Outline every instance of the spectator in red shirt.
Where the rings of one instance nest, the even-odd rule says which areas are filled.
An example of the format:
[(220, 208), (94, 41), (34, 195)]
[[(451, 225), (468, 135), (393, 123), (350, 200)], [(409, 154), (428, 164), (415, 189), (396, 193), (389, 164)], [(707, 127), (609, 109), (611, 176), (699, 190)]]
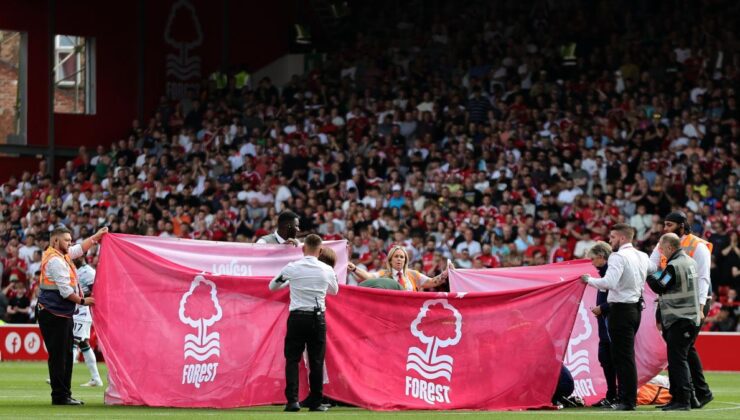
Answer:
[(479, 260), (484, 268), (496, 268), (500, 266), (500, 261), (498, 257), (492, 254), (492, 249), (490, 244), (483, 245), (481, 254), (474, 259)]
[(561, 236), (558, 240), (558, 246), (551, 251), (549, 262), (551, 263), (555, 263), (572, 260), (573, 258), (573, 254), (571, 250), (568, 242), (568, 238)]

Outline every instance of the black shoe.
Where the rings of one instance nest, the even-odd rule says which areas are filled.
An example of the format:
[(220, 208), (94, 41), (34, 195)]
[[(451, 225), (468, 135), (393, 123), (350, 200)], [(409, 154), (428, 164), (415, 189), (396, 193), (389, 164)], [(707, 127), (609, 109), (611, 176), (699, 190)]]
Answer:
[(612, 409), (616, 411), (634, 411), (636, 406), (622, 403), (620, 403), (612, 406)]
[(670, 400), (668, 403), (660, 405), (656, 405), (655, 408), (658, 409), (662, 409), (675, 403), (674, 402), (673, 400)]
[(323, 404), (326, 405), (323, 398), (319, 398), (318, 401), (310, 396), (309, 396), (304, 399), (304, 400), (300, 401), (300, 406), (305, 408)]
[(703, 398), (698, 399), (699, 403), (699, 407), (697, 408), (702, 408), (712, 401), (714, 400), (713, 394), (710, 393), (710, 394)]
[(598, 408), (611, 408), (614, 403), (610, 400), (607, 398), (603, 398), (603, 399), (591, 405), (591, 407)]
[(84, 402), (82, 401), (71, 398), (67, 398), (62, 400), (52, 401), (52, 405), (84, 405)]
[(283, 411), (288, 412), (295, 412), (300, 411), (300, 406), (297, 402), (293, 402), (291, 403), (287, 403)]
[(689, 401), (691, 409), (697, 409), (701, 408), (701, 402), (696, 398), (697, 397), (692, 395)]
[(312, 407), (309, 408), (309, 411), (314, 412), (326, 412), (330, 409), (329, 408), (327, 405), (321, 404), (320, 405)]
[(690, 403), (677, 403), (679, 402), (672, 404), (667, 406), (662, 409), (662, 411), (690, 411), (691, 407)]

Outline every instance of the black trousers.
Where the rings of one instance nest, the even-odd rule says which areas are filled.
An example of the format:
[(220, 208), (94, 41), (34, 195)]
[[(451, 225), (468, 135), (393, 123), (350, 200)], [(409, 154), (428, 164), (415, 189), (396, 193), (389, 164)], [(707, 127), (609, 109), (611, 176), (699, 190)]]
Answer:
[(611, 341), (611, 353), (616, 372), (618, 387), (618, 398), (621, 403), (633, 406), (637, 404), (637, 374), (634, 348), (635, 336), (640, 324), (641, 316), (641, 303), (611, 303), (610, 308), (608, 328)]
[(307, 401), (309, 407), (321, 404), (323, 396), (323, 369), (326, 347), (326, 322), (323, 314), (318, 315), (312, 312), (292, 311), (288, 318), (284, 352), (286, 360), (285, 370), (286, 382), (285, 395), (288, 403), (298, 402), (299, 384), (299, 362), (303, 352), (307, 347), (309, 364), (309, 376), (310, 394)]
[(598, 359), (603, 370), (607, 386), (607, 391), (605, 397), (611, 401), (615, 401), (617, 394), (617, 378), (611, 351), (611, 343), (607, 341), (599, 341)]
[(670, 384), (670, 392), (672, 396), (672, 400), (681, 403), (689, 403), (693, 388), (689, 370), (688, 357), (689, 350), (695, 341), (697, 329), (692, 321), (684, 319), (675, 322), (668, 328), (663, 328), (663, 335), (667, 345), (668, 368)]
[(48, 362), (49, 375), (52, 391), (51, 393), (52, 401), (63, 401), (71, 397), (71, 383), (73, 364), (73, 358), (72, 354), (73, 346), (73, 319), (54, 315), (46, 310), (38, 310), (38, 319), (41, 332), (49, 355)]
[[(695, 346), (695, 342), (704, 321), (696, 328), (694, 338), (688, 351), (687, 360), (693, 388), (697, 398), (703, 399), (712, 394), (704, 377), (702, 364)], [(711, 301), (707, 301), (703, 311), (705, 318), (708, 312), (711, 305)]]

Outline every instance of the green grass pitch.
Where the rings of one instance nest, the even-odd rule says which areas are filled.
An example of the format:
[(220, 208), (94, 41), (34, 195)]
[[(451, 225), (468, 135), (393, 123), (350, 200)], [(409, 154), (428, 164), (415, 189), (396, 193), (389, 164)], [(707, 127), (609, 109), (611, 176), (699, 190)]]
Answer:
[[(264, 419), (277, 419), (323, 417), (357, 419), (414, 419), (449, 418), (464, 420), (472, 420), (482, 418), (515, 418), (524, 419), (547, 418), (574, 418), (578, 419), (599, 418), (603, 420), (660, 418), (711, 419), (740, 419), (740, 373), (708, 373), (707, 378), (716, 400), (703, 409), (680, 413), (664, 413), (652, 407), (640, 407), (637, 412), (623, 413), (592, 409), (569, 409), (557, 411), (486, 412), (482, 411), (426, 411), (374, 412), (357, 408), (335, 407), (327, 413), (311, 413), (304, 411), (297, 413), (282, 413), (282, 406), (271, 406), (223, 410), (107, 406), (103, 405), (103, 388), (83, 388), (78, 385), (90, 379), (83, 363), (75, 364), (73, 379), (73, 396), (85, 401), (86, 405), (80, 407), (50, 406), (49, 386), (44, 382), (48, 375), (45, 363), (21, 362), (1, 362), (0, 367), (0, 419), (40, 419), (44, 418), (97, 419), (179, 418), (192, 420), (199, 417), (218, 418)], [(101, 375), (105, 378), (105, 366), (100, 363)]]

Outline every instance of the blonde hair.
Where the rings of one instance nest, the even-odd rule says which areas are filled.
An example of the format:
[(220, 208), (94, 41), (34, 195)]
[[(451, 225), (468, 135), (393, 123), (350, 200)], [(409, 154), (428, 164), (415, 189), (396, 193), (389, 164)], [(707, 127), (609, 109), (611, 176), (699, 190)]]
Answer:
[(394, 245), (389, 251), (386, 257), (386, 269), (392, 272), (392, 267), (391, 263), (393, 255), (400, 250), (403, 254), (405, 259), (404, 264), (402, 270), (403, 275), (406, 276), (409, 262), (409, 257), (407, 252), (404, 247), (399, 245)]
[(319, 261), (323, 262), (333, 268), (335, 267), (337, 257), (335, 252), (333, 249), (326, 247), (321, 247), (320, 252), (318, 259)]

